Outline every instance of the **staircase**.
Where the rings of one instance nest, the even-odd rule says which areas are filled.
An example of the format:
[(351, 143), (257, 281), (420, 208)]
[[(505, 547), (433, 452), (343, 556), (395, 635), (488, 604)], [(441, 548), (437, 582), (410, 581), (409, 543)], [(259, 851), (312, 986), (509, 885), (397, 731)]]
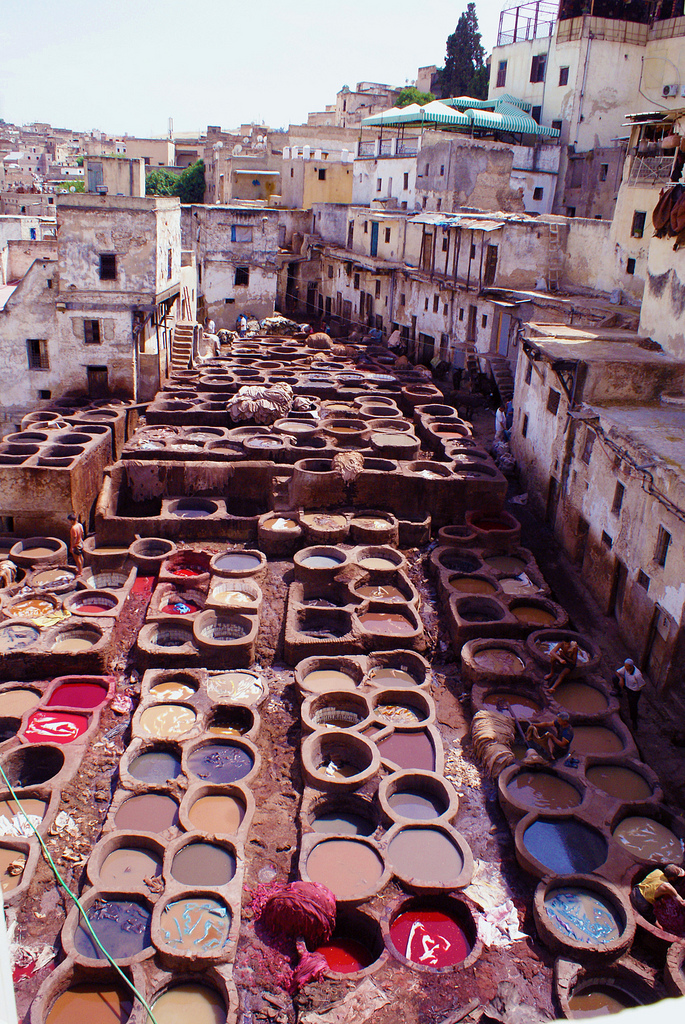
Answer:
[(172, 371), (187, 369), (191, 366), (192, 361), (193, 338), (196, 325), (190, 321), (177, 321), (175, 325), (172, 341), (171, 350), (171, 365)]
[(550, 291), (558, 291), (563, 267), (563, 253), (561, 245), (560, 229), (562, 225), (558, 223), (548, 223), (549, 234), (548, 241), (548, 260), (547, 275), (548, 287)]
[(506, 404), (509, 400), (513, 398), (514, 390), (514, 380), (509, 361), (505, 358), (498, 355), (491, 354), (487, 356), (502, 402)]

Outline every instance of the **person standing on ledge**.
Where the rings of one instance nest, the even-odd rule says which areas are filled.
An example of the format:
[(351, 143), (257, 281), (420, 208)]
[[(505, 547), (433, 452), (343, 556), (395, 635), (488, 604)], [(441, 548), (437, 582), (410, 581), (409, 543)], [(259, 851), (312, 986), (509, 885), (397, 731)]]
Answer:
[(77, 567), (79, 576), (83, 570), (84, 565), (83, 556), (83, 545), (85, 537), (83, 526), (78, 520), (76, 515), (73, 512), (68, 515), (68, 520), (70, 524), (69, 549)]
[(616, 672), (618, 679), (619, 685), (626, 693), (633, 730), (637, 730), (638, 724), (638, 707), (641, 693), (646, 681), (643, 675), (635, 665), (632, 659), (626, 659), (623, 665)]

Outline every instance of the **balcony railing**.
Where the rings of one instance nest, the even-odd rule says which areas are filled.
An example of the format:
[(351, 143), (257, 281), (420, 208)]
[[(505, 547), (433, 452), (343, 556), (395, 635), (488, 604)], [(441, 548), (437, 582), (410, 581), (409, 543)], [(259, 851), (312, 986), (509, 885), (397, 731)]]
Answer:
[(661, 186), (670, 182), (674, 164), (675, 155), (649, 155), (635, 154), (632, 163), (628, 177), (628, 184), (632, 186), (639, 185), (646, 185)]

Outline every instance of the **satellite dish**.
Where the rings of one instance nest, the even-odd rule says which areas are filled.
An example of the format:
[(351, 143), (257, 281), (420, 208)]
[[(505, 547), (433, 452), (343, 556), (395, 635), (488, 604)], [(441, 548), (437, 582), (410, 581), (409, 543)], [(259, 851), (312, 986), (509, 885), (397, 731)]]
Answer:
[(238, 144), (237, 144), (233, 147), (232, 154), (232, 155), (236, 156), (240, 154), (241, 153), (243, 149), (242, 145)]
[(248, 145), (249, 145), (250, 141), (250, 138), (248, 137), (244, 137), (243, 140), (243, 144)]

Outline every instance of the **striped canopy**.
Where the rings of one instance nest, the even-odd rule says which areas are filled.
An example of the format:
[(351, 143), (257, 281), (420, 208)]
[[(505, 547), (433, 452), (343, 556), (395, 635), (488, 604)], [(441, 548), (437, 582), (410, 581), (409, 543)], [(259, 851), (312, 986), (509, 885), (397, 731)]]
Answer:
[(433, 124), (448, 127), (476, 128), (494, 132), (525, 134), (558, 138), (560, 133), (558, 129), (539, 125), (525, 109), (530, 105), (506, 94), (499, 98), (491, 100), (476, 100), (470, 97), (454, 97), (443, 101), (435, 100), (422, 106), (411, 104), (401, 109), (395, 107), (362, 120), (362, 126), (429, 126)]
[(418, 126), (429, 124), (440, 124), (470, 127), (470, 121), (466, 115), (449, 107), (440, 101), (436, 100), (422, 106), (411, 104), (401, 109), (395, 108), (367, 118), (362, 121), (363, 126), (413, 125)]

